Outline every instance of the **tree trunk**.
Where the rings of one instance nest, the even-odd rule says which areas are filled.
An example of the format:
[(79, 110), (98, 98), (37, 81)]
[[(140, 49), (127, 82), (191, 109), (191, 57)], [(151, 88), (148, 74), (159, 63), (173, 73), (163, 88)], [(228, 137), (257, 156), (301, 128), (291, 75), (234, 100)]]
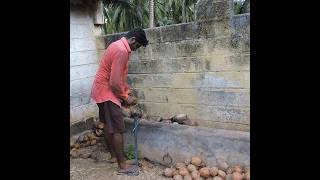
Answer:
[(152, 28), (154, 27), (154, 0), (149, 0), (149, 27)]
[(186, 20), (185, 13), (186, 15), (185, 10), (185, 0), (183, 0), (182, 3), (182, 23), (185, 23), (186, 21)]

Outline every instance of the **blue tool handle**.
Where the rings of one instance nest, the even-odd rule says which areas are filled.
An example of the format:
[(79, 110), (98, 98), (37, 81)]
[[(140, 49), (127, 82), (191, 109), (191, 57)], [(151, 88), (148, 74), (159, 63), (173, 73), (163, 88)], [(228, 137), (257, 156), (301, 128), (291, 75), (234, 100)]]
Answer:
[(137, 137), (138, 131), (139, 119), (136, 117), (134, 117), (134, 126), (133, 131), (135, 139), (135, 145), (134, 149), (135, 157), (135, 163), (138, 167), (138, 148)]

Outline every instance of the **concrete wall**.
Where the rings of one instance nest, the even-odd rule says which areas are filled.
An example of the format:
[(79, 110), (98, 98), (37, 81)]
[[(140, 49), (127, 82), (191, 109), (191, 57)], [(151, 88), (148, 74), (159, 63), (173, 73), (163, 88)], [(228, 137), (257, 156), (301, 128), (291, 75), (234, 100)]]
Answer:
[[(160, 163), (169, 166), (178, 162), (183, 162), (191, 158), (192, 156), (197, 155), (201, 156), (206, 161), (209, 166), (217, 165), (217, 159), (225, 160), (230, 166), (237, 165), (250, 165), (250, 133), (248, 132), (219, 129), (215, 129), (204, 127), (177, 125), (172, 124), (148, 121), (140, 121), (140, 127), (138, 131), (138, 147), (141, 152), (142, 157), (147, 158), (152, 161)], [(127, 132), (124, 139), (126, 144), (134, 144), (134, 136), (131, 132), (133, 125), (132, 120), (126, 118), (126, 126)], [(172, 162), (164, 160), (164, 156), (171, 156)]]
[(93, 80), (95, 74), (98, 66), (99, 60), (104, 50), (104, 44), (100, 39), (96, 37), (97, 28), (94, 24), (94, 20), (98, 21), (93, 10), (94, 9), (93, 4), (88, 4), (87, 1), (75, 0), (70, 1), (70, 123), (73, 124), (77, 122), (86, 120), (97, 116), (97, 106), (90, 99), (90, 93)]
[[(147, 37), (150, 43), (146, 48), (140, 48), (137, 52), (133, 52), (129, 64), (129, 82), (132, 87), (136, 89), (139, 98), (139, 102), (149, 116), (168, 116), (180, 113), (186, 113), (191, 119), (198, 119), (200, 126), (236, 130), (249, 131), (250, 123), (250, 54), (249, 32), (250, 24), (249, 14), (234, 16), (232, 14), (232, 3), (227, 0), (217, 1), (207, 0), (198, 2), (198, 9), (197, 13), (198, 21), (194, 22), (154, 28), (146, 30)], [(105, 36), (106, 45), (114, 38), (121, 36), (121, 34), (119, 34)]]

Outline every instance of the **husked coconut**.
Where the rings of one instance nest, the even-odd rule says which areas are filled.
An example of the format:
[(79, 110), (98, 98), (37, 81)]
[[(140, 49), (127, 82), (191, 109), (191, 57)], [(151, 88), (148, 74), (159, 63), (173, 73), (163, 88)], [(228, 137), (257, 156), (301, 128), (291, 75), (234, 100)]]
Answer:
[(192, 180), (192, 178), (189, 174), (185, 176), (184, 175), (184, 180)]
[(165, 178), (166, 177), (171, 178), (173, 175), (173, 169), (169, 168), (166, 168), (164, 171)]
[(178, 163), (180, 162), (176, 163), (175, 167), (177, 168), (175, 169), (179, 169), (178, 170), (183, 167), (184, 168), (186, 168), (186, 165), (183, 163)]
[(179, 175), (175, 175), (173, 178), (173, 180), (183, 180), (183, 177), (182, 176), (178, 174)]
[(199, 171), (195, 170), (191, 172), (191, 176), (193, 180), (194, 179), (200, 178), (200, 174)]
[(187, 168), (183, 167), (182, 166), (179, 170), (179, 173), (181, 176), (185, 176), (190, 173), (188, 172)]
[(191, 164), (192, 164), (196, 166), (200, 166), (202, 161), (200, 157), (198, 156), (193, 156), (191, 159)]
[(223, 180), (223, 178), (219, 176), (215, 176), (214, 178), (213, 176), (213, 180)]
[(209, 167), (204, 167), (199, 170), (200, 174), (200, 176), (204, 177), (205, 178), (209, 177), (210, 175), (210, 171)]
[(189, 172), (192, 172), (198, 169), (197, 168), (195, 165), (191, 164), (190, 163), (187, 167), (187, 170), (188, 168)]
[(243, 173), (242, 172), (242, 168), (239, 166), (234, 166), (233, 168), (233, 172)]
[(224, 178), (226, 175), (226, 173), (224, 171), (220, 170), (218, 171), (218, 175)]
[(220, 170), (216, 167), (214, 166), (210, 168), (210, 175), (213, 176), (217, 176), (218, 174), (218, 170)]

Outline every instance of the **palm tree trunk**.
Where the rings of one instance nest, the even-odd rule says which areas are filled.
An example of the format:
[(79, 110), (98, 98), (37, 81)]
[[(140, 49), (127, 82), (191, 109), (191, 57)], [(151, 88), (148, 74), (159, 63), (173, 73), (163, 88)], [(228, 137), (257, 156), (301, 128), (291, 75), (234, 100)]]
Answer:
[(182, 23), (185, 23), (186, 21), (186, 20), (185, 13), (186, 15), (185, 10), (185, 0), (183, 0), (182, 3)]
[(152, 28), (154, 27), (154, 0), (149, 0), (149, 27)]

